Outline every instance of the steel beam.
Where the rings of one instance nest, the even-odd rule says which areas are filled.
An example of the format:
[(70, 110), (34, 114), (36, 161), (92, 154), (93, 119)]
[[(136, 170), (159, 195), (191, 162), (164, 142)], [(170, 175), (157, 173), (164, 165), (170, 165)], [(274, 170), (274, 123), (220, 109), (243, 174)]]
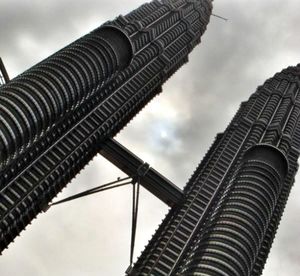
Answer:
[(140, 183), (145, 188), (158, 198), (170, 206), (177, 204), (179, 204), (183, 196), (183, 191), (166, 178), (126, 148), (115, 140), (113, 139), (108, 139), (104, 144), (101, 149), (100, 154), (121, 170), (129, 176), (134, 177), (138, 175), (141, 176)]

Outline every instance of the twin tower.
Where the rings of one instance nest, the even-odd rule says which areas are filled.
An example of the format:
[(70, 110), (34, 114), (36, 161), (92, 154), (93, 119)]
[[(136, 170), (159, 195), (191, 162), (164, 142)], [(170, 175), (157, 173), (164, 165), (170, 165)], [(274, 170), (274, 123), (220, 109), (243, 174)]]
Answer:
[[(43, 210), (71, 179), (75, 177), (94, 156), (113, 142), (112, 138), (154, 97), (161, 92), (161, 85), (188, 60), (188, 55), (199, 42), (208, 24), (212, 9), (212, 0), (154, 0), (129, 13), (105, 24), (56, 53), (0, 87), (0, 245), (1, 251)], [(268, 80), (242, 104), (225, 131), (217, 135), (214, 142), (182, 191), (168, 183), (149, 169), (142, 174), (149, 189), (172, 206), (168, 214), (135, 264), (127, 273), (131, 275), (183, 275), (230, 276), (257, 276), (261, 274), (291, 189), (298, 166), (297, 161), (300, 151), (300, 67), (289, 67)], [(126, 158), (121, 163), (129, 168)]]

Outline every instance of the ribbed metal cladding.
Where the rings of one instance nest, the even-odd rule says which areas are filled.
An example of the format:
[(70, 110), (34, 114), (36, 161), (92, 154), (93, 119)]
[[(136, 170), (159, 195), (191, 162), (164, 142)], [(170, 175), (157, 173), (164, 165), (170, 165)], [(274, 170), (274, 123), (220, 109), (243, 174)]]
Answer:
[(130, 39), (125, 33), (116, 27), (108, 26), (104, 26), (95, 30), (66, 47), (56, 53), (15, 78), (7, 84), (0, 87), (0, 168), (22, 152), (55, 124), (64, 115), (75, 108), (91, 96), (106, 82), (116, 73), (128, 66), (133, 57), (133, 50)]
[(284, 182), (284, 184), (271, 219), (263, 241), (261, 246), (251, 273), (251, 276), (257, 276), (261, 275), (265, 265), (268, 256), (280, 222), (282, 216), (291, 190), (295, 180), (295, 175), (299, 166), (297, 161), (300, 155), (300, 87), (299, 83), (300, 69), (300, 65), (294, 67), (290, 67), (280, 73), (276, 74), (277, 78), (282, 78), (289, 83), (290, 87), (294, 87), (294, 89), (289, 89), (289, 92), (293, 91), (293, 93), (287, 93), (286, 99), (289, 99), (292, 104), (286, 111), (286, 122), (282, 128), (281, 132), (282, 136), (280, 140), (277, 144), (280, 150), (284, 151), (289, 161), (289, 170)]
[[(46, 133), (58, 122), (64, 120), (64, 116), (77, 108), (98, 91), (103, 85), (111, 80), (131, 62), (136, 53), (152, 43), (159, 49), (161, 58), (167, 63), (172, 59), (174, 64), (169, 63), (163, 70), (169, 71), (178, 60), (181, 54), (176, 48), (180, 42), (183, 50), (186, 43), (190, 52), (198, 44), (209, 20), (211, 5), (211, 0), (196, 1), (176, 0), (168, 1), (153, 1), (145, 5), (125, 16), (119, 16), (116, 20), (107, 22), (101, 27), (63, 49), (27, 71), (0, 89), (1, 94), (0, 111), (0, 170), (14, 160), (29, 147)], [(163, 50), (168, 45), (184, 33), (189, 35), (170, 46), (172, 50), (169, 55), (164, 55)], [(164, 34), (164, 39), (159, 42), (157, 38)]]
[(4, 168), (0, 175), (0, 251), (4, 249), (26, 226), (66, 185), (70, 180), (76, 176), (97, 153), (107, 138), (112, 137), (119, 131), (154, 97), (161, 92), (161, 85), (188, 60), (188, 54), (200, 41), (200, 37), (204, 32), (210, 16), (210, 1), (154, 1), (141, 7), (124, 17), (120, 16), (115, 21), (107, 23), (125, 31), (131, 37), (135, 50), (135, 55), (130, 65), (116, 75), (106, 84), (101, 87), (73, 111), (68, 113), (46, 133), (12, 162)]
[(299, 151), (294, 149), (290, 151), (288, 158), (289, 162), (289, 171), (287, 175), (275, 208), (267, 230), (263, 241), (261, 244), (260, 250), (256, 258), (251, 274), (251, 276), (260, 276), (265, 266), (266, 262), (268, 256), (279, 225), (286, 204), (293, 184), (294, 184), (294, 178), (295, 172), (298, 168), (297, 160), (299, 156)]
[(300, 107), (299, 66), (287, 68), (269, 79), (252, 94), (248, 101), (242, 103), (237, 113), (223, 134), (219, 135), (188, 182), (184, 190), (184, 199), (182, 204), (171, 209), (135, 264), (135, 275), (180, 275), (193, 254), (196, 246), (201, 240), (203, 232), (210, 220), (211, 216), (228, 186), (243, 160), (245, 152), (250, 148), (263, 142), (278, 149), (287, 156), (289, 163), (289, 172), (285, 179), (275, 208), (264, 236), (258, 248), (259, 253), (253, 259), (253, 276), (261, 272), (273, 239), (290, 189), (297, 169), (296, 162), (299, 156), (300, 140), (299, 130), (300, 122)]
[(203, 232), (201, 237), (189, 259), (186, 263), (180, 275), (242, 276), (246, 276), (250, 275), (254, 262), (272, 215), (288, 169), (288, 163), (283, 153), (274, 147), (267, 145), (259, 145), (253, 147), (247, 151), (237, 172), (236, 175), (226, 189), (223, 195)]

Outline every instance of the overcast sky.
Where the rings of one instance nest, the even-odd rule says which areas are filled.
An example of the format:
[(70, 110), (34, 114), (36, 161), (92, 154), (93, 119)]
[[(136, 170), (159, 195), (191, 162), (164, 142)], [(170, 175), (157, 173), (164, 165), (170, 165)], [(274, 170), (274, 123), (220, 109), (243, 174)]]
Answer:
[[(214, 0), (214, 13), (230, 18), (227, 23), (212, 16), (207, 32), (203, 36), (201, 45), (196, 48), (190, 56), (190, 62), (181, 69), (164, 86), (164, 92), (157, 97), (117, 136), (118, 140), (180, 187), (184, 185), (207, 150), (217, 132), (223, 131), (237, 109), (240, 102), (246, 99), (255, 91), (256, 87), (285, 67), (297, 64), (300, 60), (299, 12), (300, 8), (300, 0), (251, 0)], [(0, 258), (0, 276), (21, 275), (40, 276), (123, 275), (129, 263), (129, 253), (131, 214), (131, 188), (122, 188), (51, 208), (47, 213), (39, 215), (3, 254)], [(120, 14), (125, 14), (146, 1), (140, 0), (0, 0), (0, 53), (12, 78), (44, 58), (108, 20)], [(298, 176), (263, 276), (287, 276), (300, 274), (300, 200), (300, 177)], [(135, 257), (142, 250), (167, 212), (167, 207), (143, 189), (140, 204)], [(63, 198), (70, 195), (115, 179), (123, 174), (101, 157), (97, 157), (57, 198)]]

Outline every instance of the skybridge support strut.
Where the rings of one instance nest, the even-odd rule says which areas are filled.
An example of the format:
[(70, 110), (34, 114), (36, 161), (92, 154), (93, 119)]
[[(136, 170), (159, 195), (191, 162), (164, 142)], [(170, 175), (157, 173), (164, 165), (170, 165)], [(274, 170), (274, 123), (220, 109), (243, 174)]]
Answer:
[(100, 154), (117, 167), (129, 176), (134, 176), (137, 172), (143, 176), (140, 179), (140, 184), (154, 195), (165, 203), (169, 206), (173, 206), (180, 203), (183, 196), (182, 190), (175, 185), (146, 163), (122, 145), (113, 139), (108, 139), (103, 145)]

